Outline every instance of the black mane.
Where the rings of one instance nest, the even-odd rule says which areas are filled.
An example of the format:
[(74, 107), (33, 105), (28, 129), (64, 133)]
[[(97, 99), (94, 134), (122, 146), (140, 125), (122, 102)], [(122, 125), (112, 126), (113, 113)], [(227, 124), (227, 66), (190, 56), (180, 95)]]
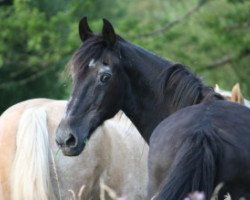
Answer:
[(106, 42), (103, 38), (101, 34), (97, 34), (85, 41), (81, 46), (73, 55), (71, 61), (70, 59), (69, 67), (72, 74), (78, 74), (86, 70), (86, 68), (88, 65), (91, 59), (100, 59), (102, 55), (106, 51), (112, 51), (117, 53), (120, 54), (120, 48), (121, 47), (117, 48), (120, 40), (120, 42), (125, 42), (125, 40), (121, 38), (121, 37), (117, 35), (117, 44), (113, 47), (112, 48), (108, 46)]
[[(174, 64), (173, 66), (165, 70), (162, 74), (162, 81), (159, 93), (163, 96), (159, 97), (165, 101), (168, 97), (169, 104), (173, 106), (174, 111), (181, 109), (187, 106), (196, 104), (213, 99), (221, 100), (225, 98), (215, 92), (213, 88), (204, 85), (200, 78), (196, 76), (185, 66), (181, 64)], [(174, 92), (173, 90), (174, 87)]]

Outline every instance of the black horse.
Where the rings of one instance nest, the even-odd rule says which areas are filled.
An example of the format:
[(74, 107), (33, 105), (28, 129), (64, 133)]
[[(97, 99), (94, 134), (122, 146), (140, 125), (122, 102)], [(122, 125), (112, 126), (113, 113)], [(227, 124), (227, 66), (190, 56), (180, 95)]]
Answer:
[(86, 139), (88, 139), (96, 128), (107, 119), (113, 117), (121, 108), (136, 126), (146, 141), (150, 143), (148, 199), (155, 195), (155, 199), (164, 200), (182, 200), (191, 191), (204, 191), (209, 200), (216, 185), (222, 182), (224, 185), (219, 194), (219, 199), (223, 199), (223, 195), (230, 193), (233, 199), (237, 199), (243, 196), (250, 200), (250, 110), (243, 106), (225, 101), (219, 94), (215, 93), (213, 89), (205, 85), (183, 65), (170, 62), (126, 41), (116, 34), (111, 24), (105, 18), (102, 34), (93, 34), (87, 23), (87, 19), (83, 18), (78, 26), (81, 39), (84, 43), (74, 54), (71, 63), (71, 69), (74, 83), (72, 97), (68, 105), (64, 119), (60, 123), (57, 133), (57, 141), (65, 155), (74, 156), (79, 155), (84, 148)]

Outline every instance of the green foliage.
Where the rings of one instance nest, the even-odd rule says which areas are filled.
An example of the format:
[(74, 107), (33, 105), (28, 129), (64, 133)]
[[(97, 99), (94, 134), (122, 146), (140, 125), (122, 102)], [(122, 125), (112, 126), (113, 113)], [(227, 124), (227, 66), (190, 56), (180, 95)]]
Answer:
[[(158, 34), (152, 35), (148, 37), (136, 37), (139, 33), (143, 33), (158, 29), (164, 26), (168, 23), (182, 16), (197, 5), (198, 1), (175, 1), (171, 0), (167, 1), (157, 0), (153, 2), (145, 1), (141, 8), (143, 10), (138, 10), (141, 1), (133, 1), (133, 6), (130, 7), (128, 16), (133, 16), (133, 19), (125, 18), (126, 22), (132, 22), (128, 25), (123, 27), (121, 33), (126, 33), (132, 41), (161, 55), (177, 62), (184, 63), (189, 66), (192, 70), (196, 72), (209, 84), (213, 86), (217, 83), (224, 89), (230, 90), (236, 82), (240, 82), (245, 96), (250, 97), (250, 81), (249, 77), (250, 73), (250, 36), (249, 32), (250, 26), (250, 19), (249, 15), (250, 5), (250, 1), (241, 1), (213, 0), (205, 2), (201, 8), (188, 17), (182, 20), (171, 28)], [(222, 64), (215, 65), (216, 61), (228, 60)]]
[[(229, 91), (235, 82), (240, 82), (244, 95), (250, 97), (249, 77), (250, 73), (250, 48), (249, 19), (250, 1), (244, 0), (209, 0), (205, 1), (191, 0), (156, 0), (152, 1), (136, 0), (113, 1), (109, 0), (52, 0), (16, 0), (12, 6), (0, 6), (0, 13), (0, 101), (0, 113), (9, 106), (19, 101), (35, 97), (62, 98), (67, 98), (70, 86), (70, 82), (65, 67), (75, 49), (79, 47), (81, 43), (78, 34), (78, 21), (83, 16), (89, 16), (91, 26), (95, 32), (101, 29), (101, 18), (106, 17), (111, 21), (120, 35), (131, 42), (142, 46), (162, 56), (178, 62), (184, 63), (195, 71), (212, 86), (217, 83)], [(168, 29), (147, 37), (142, 35), (155, 30), (160, 29), (176, 19), (181, 19)], [(203, 2), (201, 7), (182, 19), (188, 11), (195, 7), (199, 2)], [(219, 64), (215, 64), (224, 59), (226, 62)]]
[(42, 5), (42, 1), (39, 1), (39, 5), (33, 5), (34, 1), (20, 1), (15, 1), (14, 6), (0, 8), (0, 18), (5, 20), (0, 21), (1, 30), (0, 35), (0, 89), (1, 93), (0, 100), (0, 111), (13, 104), (24, 99), (36, 97), (41, 97), (60, 98), (64, 97), (67, 92), (65, 85), (67, 83), (67, 79), (62, 78), (62, 73), (71, 53), (78, 45), (78, 40), (70, 41), (73, 27), (71, 21), (71, 13), (53, 9), (48, 13), (43, 10), (47, 4)]

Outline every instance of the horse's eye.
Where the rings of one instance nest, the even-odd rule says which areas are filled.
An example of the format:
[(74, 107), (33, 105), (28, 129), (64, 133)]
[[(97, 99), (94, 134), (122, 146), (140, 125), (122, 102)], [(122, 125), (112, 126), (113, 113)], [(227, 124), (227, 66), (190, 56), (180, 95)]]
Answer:
[(111, 74), (107, 73), (105, 73), (101, 75), (100, 78), (101, 83), (105, 83), (108, 82), (111, 77)]
[(105, 61), (103, 61), (103, 65), (106, 66), (108, 66), (108, 63)]

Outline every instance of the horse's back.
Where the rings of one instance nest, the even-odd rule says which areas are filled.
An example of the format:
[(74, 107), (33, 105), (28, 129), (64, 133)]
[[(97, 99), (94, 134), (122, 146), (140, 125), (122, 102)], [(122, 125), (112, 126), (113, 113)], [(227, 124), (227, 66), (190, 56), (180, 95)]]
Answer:
[[(156, 185), (161, 184), (162, 178), (166, 176), (171, 168), (172, 163), (177, 155), (178, 151), (187, 140), (192, 142), (189, 144), (194, 144), (202, 138), (205, 142), (209, 144), (213, 152), (217, 151), (215, 156), (219, 157), (219, 161), (217, 164), (217, 169), (219, 172), (216, 178), (217, 183), (222, 182), (226, 182), (232, 181), (237, 185), (238, 182), (243, 182), (247, 184), (245, 186), (241, 185), (237, 186), (239, 188), (243, 188), (241, 192), (243, 194), (250, 190), (247, 185), (250, 185), (250, 161), (248, 158), (250, 154), (250, 109), (244, 106), (238, 104), (225, 101), (214, 101), (191, 106), (182, 109), (171, 115), (160, 123), (156, 128), (153, 133), (150, 140), (150, 149), (149, 162), (156, 173), (150, 175), (155, 179)], [(230, 190), (236, 195), (238, 189)]]
[[(230, 135), (236, 140), (242, 139), (243, 136), (250, 139), (250, 109), (246, 107), (236, 103), (232, 103), (227, 101), (216, 101), (214, 102), (206, 103), (190, 106), (180, 110), (171, 115), (165, 119), (157, 126), (152, 135), (150, 142), (151, 143), (159, 137), (166, 138), (172, 134), (163, 134), (163, 132), (171, 133), (175, 134), (175, 137), (179, 135), (187, 136), (187, 130), (190, 130), (190, 132), (195, 129), (202, 129), (208, 127), (213, 127), (219, 130), (220, 128), (222, 134), (227, 132)], [(241, 141), (247, 144), (248, 141)]]

